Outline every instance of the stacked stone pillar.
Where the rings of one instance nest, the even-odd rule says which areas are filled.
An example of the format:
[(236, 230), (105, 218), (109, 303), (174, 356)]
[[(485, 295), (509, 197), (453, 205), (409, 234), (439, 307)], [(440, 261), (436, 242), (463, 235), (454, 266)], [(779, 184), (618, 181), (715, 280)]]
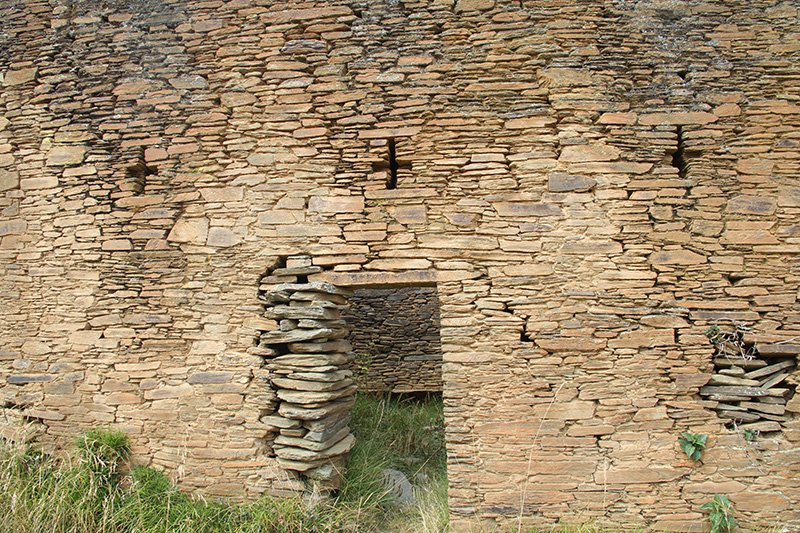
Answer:
[(345, 458), (356, 440), (349, 429), (349, 410), (353, 406), (356, 385), (348, 368), (352, 359), (345, 321), (341, 317), (339, 308), (345, 304), (350, 291), (325, 282), (305, 282), (306, 276), (318, 272), (321, 268), (312, 266), (309, 261), (302, 261), (300, 266), (291, 266), (274, 270), (270, 279), (277, 280), (293, 277), (295, 282), (273, 284), (261, 282), (261, 296), (267, 304), (266, 316), (278, 321), (279, 329), (262, 333), (259, 344), (277, 353), (266, 362), (279, 402), (278, 411), (262, 418), (278, 435), (273, 442), (273, 449), (281, 467), (299, 472), (318, 490), (325, 491), (338, 489)]

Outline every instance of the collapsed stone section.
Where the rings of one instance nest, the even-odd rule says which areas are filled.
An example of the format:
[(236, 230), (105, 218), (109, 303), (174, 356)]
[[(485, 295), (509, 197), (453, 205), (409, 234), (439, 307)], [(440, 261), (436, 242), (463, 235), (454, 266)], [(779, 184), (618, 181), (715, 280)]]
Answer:
[[(352, 363), (351, 344), (346, 340), (347, 330), (340, 311), (351, 291), (323, 282), (303, 282), (308, 275), (319, 272), (321, 268), (310, 264), (308, 258), (291, 258), (289, 267), (276, 269), (260, 284), (260, 296), (267, 306), (265, 316), (276, 321), (280, 328), (260, 334), (259, 345), (277, 354), (267, 359), (267, 365), (279, 402), (277, 411), (260, 418), (276, 435), (273, 442), (273, 450), (280, 465), (287, 470), (299, 472), (319, 491), (336, 490), (339, 486), (345, 458), (356, 440), (349, 429), (349, 411), (354, 403), (354, 394), (357, 388), (348, 366)], [(269, 283), (292, 277), (296, 282)]]
[(793, 407), (800, 399), (795, 394), (795, 386), (791, 384), (789, 379), (797, 365), (795, 358), (800, 351), (797, 346), (789, 344), (767, 344), (756, 346), (744, 344), (744, 330), (737, 328), (732, 334), (709, 330), (708, 336), (716, 348), (714, 363), (715, 369), (707, 385), (700, 389), (700, 396), (714, 403), (713, 407), (720, 417), (729, 420), (741, 430), (762, 433), (782, 430), (785, 423), (791, 420)]

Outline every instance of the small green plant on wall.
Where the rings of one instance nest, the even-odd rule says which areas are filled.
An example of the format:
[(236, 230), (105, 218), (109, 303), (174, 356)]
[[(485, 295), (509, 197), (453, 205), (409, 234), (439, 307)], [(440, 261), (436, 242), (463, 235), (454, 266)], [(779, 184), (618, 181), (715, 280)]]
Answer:
[(735, 520), (732, 513), (731, 503), (726, 495), (715, 495), (714, 499), (704, 504), (701, 509), (710, 511), (709, 516), (711, 524), (711, 533), (726, 533), (733, 530), (735, 526)]
[(691, 460), (695, 461), (699, 461), (705, 448), (708, 435), (702, 434), (695, 434), (687, 432), (683, 432), (680, 437), (679, 440), (681, 448)]
[(756, 430), (750, 429), (745, 429), (744, 432), (744, 438), (749, 442), (756, 442), (759, 436), (760, 431)]

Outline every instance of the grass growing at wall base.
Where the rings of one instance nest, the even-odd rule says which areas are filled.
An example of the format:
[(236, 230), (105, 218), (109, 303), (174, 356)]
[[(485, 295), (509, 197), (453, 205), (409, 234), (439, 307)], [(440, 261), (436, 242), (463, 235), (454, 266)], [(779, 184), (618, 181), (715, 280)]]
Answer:
[[(92, 431), (79, 440), (72, 455), (57, 459), (32, 449), (3, 442), (0, 451), (0, 529), (5, 533), (41, 532), (58, 533), (286, 533), (393, 531), (400, 532), (439, 532), (445, 530), (447, 517), (446, 472), (441, 422), (441, 400), (435, 398), (425, 402), (406, 402), (393, 398), (377, 396), (358, 397), (353, 425), (359, 443), (350, 456), (345, 481), (336, 499), (311, 507), (296, 499), (265, 499), (247, 503), (209, 502), (177, 491), (163, 474), (152, 468), (128, 465), (129, 446), (125, 436), (117, 432)], [(381, 483), (382, 471), (388, 466), (404, 471), (416, 485), (417, 505), (404, 507), (393, 504)]]

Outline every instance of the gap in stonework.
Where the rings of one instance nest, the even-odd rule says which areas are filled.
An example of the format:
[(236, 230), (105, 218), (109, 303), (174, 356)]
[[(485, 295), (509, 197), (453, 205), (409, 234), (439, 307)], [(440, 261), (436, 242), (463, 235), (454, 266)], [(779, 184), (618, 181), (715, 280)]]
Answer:
[[(404, 286), (400, 287), (369, 287), (357, 289), (342, 314), (347, 322), (355, 358), (352, 369), (360, 387), (353, 410), (351, 426), (356, 437), (356, 445), (348, 461), (348, 475), (360, 476), (364, 462), (381, 465), (384, 485), (396, 500), (405, 505), (427, 505), (431, 502), (438, 502), (437, 509), (447, 509), (447, 461), (442, 384), (442, 352), (440, 334), (440, 306), (436, 286)], [(439, 517), (446, 524), (447, 516)]]

